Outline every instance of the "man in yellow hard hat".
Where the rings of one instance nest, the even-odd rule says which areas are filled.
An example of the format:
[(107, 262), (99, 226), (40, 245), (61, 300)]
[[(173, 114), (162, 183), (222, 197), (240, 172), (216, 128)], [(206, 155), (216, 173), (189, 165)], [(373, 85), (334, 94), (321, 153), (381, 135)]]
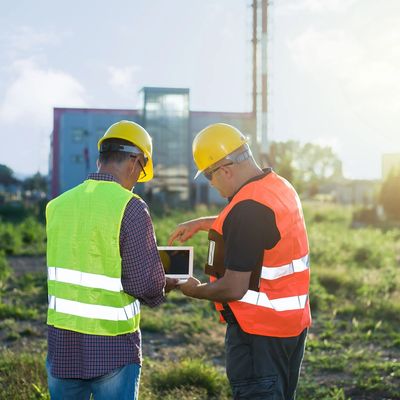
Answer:
[(195, 278), (180, 286), (183, 293), (190, 297), (214, 301), (221, 320), (227, 323), (225, 345), (227, 374), (235, 399), (261, 399), (294, 400), (303, 355), (307, 330), (311, 323), (309, 303), (309, 251), (307, 235), (299, 197), (291, 184), (270, 169), (262, 170), (254, 160), (245, 136), (233, 126), (220, 123), (208, 126), (195, 137), (193, 144), (193, 157), (198, 169), (197, 176), (202, 173), (219, 192), (221, 196), (228, 199), (228, 204), (218, 216), (200, 218), (180, 224), (170, 236), (169, 244), (177, 240), (183, 243), (200, 230), (208, 231), (209, 247), (205, 272), (210, 276), (210, 283), (201, 283)]
[(177, 284), (173, 279), (167, 282), (157, 248), (152, 222), (145, 202), (131, 191), (136, 183), (150, 180), (153, 176), (152, 151), (152, 140), (144, 128), (132, 121), (121, 121), (112, 125), (98, 142), (98, 172), (90, 174), (84, 182), (49, 202), (46, 211), (48, 283), (49, 304), (47, 321), (48, 327), (48, 356), (46, 362), (50, 395), (52, 399), (88, 400), (92, 393), (96, 400), (106, 400), (137, 399), (140, 375), (141, 357), (140, 306), (144, 304), (154, 308), (164, 302), (164, 292)]

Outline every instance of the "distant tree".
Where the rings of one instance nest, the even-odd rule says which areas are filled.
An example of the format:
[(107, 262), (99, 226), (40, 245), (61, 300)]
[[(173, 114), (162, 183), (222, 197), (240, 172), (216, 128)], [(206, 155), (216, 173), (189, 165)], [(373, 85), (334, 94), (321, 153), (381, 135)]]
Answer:
[(47, 190), (47, 177), (37, 172), (37, 173), (30, 177), (26, 178), (23, 182), (22, 186), (24, 190), (29, 190), (34, 191), (34, 190), (42, 192), (46, 192)]
[(269, 157), (271, 165), (277, 173), (292, 182), (298, 191), (303, 192), (307, 192), (310, 196), (318, 193), (319, 189), (322, 184), (334, 181), (342, 178), (342, 164), (340, 160), (330, 147), (325, 147), (311, 143), (301, 144), (296, 141), (289, 141), (285, 142), (271, 142)]
[(13, 184), (15, 184), (19, 182), (14, 176), (14, 174), (13, 170), (5, 165), (1, 164), (0, 165), (0, 184), (2, 184), (5, 186), (9, 186)]
[(298, 143), (294, 141), (289, 141), (285, 142), (272, 142), (269, 149), (269, 160), (271, 165), (277, 173), (289, 181), (294, 183), (295, 176), (294, 159)]
[(384, 209), (387, 216), (396, 219), (400, 219), (400, 169), (393, 169), (383, 183), (381, 188), (380, 195), (380, 202)]

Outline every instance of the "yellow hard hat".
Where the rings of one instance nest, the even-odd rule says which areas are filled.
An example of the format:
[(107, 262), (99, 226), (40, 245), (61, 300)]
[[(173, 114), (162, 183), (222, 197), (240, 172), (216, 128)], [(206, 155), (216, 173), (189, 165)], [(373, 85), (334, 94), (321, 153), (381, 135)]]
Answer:
[(98, 141), (98, 150), (100, 151), (101, 144), (104, 140), (114, 138), (119, 139), (123, 139), (128, 141), (140, 149), (144, 154), (147, 161), (146, 165), (144, 167), (145, 175), (142, 171), (138, 179), (138, 182), (143, 182), (151, 180), (153, 177), (152, 148), (152, 139), (146, 130), (138, 124), (132, 121), (122, 120), (110, 126), (102, 138)]
[(217, 123), (208, 126), (199, 132), (194, 139), (192, 147), (194, 161), (198, 169), (195, 179), (202, 172), (227, 156), (243, 145), (248, 141), (244, 135), (236, 128), (228, 124), (222, 123)]

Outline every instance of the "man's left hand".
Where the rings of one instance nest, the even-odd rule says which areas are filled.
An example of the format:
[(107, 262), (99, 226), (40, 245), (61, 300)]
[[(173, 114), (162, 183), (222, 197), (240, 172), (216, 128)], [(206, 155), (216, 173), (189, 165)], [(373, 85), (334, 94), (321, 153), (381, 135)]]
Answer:
[(196, 292), (198, 292), (198, 291), (197, 287), (201, 285), (201, 282), (197, 279), (193, 277), (189, 277), (188, 281), (180, 285), (179, 286), (183, 294), (187, 296), (192, 297), (198, 298), (198, 296), (196, 296)]
[(166, 277), (165, 293), (167, 293), (172, 290), (176, 288), (178, 284), (179, 280), (180, 279), (174, 278), (172, 278)]

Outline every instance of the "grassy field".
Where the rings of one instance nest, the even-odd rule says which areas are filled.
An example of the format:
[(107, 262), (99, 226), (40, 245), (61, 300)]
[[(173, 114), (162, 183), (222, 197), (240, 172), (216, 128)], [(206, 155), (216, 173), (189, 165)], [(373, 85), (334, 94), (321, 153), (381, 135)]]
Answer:
[[(313, 314), (313, 326), (310, 330), (297, 398), (301, 400), (348, 399), (400, 399), (400, 280), (398, 272), (400, 261), (400, 229), (385, 230), (371, 228), (351, 229), (351, 210), (334, 206), (306, 205), (305, 211), (310, 241), (312, 269), (311, 303)], [(47, 302), (43, 227), (31, 220), (17, 226), (0, 224), (0, 399), (48, 399), (44, 366), (46, 343), (45, 315)], [(167, 303), (156, 309), (142, 308), (142, 322), (144, 357), (140, 394), (142, 400), (169, 399), (230, 399), (230, 391), (224, 372), (224, 326), (219, 323), (210, 303), (185, 299), (179, 292), (169, 294)], [(176, 211), (162, 217), (154, 216), (158, 243), (163, 246), (176, 223), (204, 213), (208, 210), (199, 210), (195, 213)], [(200, 234), (187, 244), (195, 246), (195, 260), (196, 276), (205, 279), (202, 270), (207, 250), (207, 234)], [(12, 237), (13, 243), (4, 242)]]

